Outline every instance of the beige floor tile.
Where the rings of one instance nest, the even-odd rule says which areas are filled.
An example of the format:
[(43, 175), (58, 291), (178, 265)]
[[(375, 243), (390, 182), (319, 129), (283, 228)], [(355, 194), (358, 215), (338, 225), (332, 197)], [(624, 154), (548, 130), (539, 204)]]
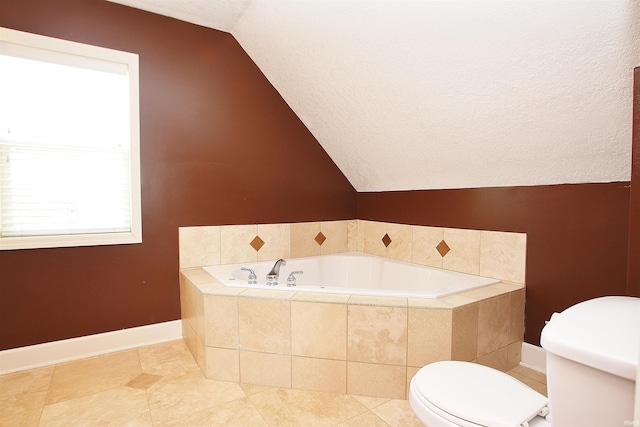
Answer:
[(547, 379), (545, 374), (519, 365), (514, 368), (508, 371), (507, 373), (543, 395), (547, 396)]
[(509, 371), (508, 374), (516, 373), (542, 383), (546, 384), (546, 376), (544, 373), (536, 371), (532, 369), (523, 366), (519, 365)]
[(507, 346), (478, 358), (472, 361), (475, 363), (487, 366), (500, 371), (505, 372), (509, 370), (509, 355)]
[(46, 403), (50, 404), (93, 394), (123, 386), (141, 374), (140, 364), (137, 349), (120, 352), (57, 365), (54, 371), (46, 401)]
[[(0, 376), (0, 426), (124, 426), (177, 425), (200, 426), (216, 425), (231, 426), (350, 426), (397, 427), (418, 425), (406, 400), (275, 388), (249, 384), (239, 384), (204, 379), (182, 340), (59, 365), (47, 368)], [(511, 373), (535, 384), (536, 372), (519, 367)], [(51, 382), (53, 392), (49, 397), (63, 399), (44, 406), (46, 392)]]
[(241, 398), (201, 411), (182, 417), (160, 425), (160, 427), (181, 426), (196, 426), (200, 427), (211, 426), (225, 426), (268, 427), (267, 423), (249, 399), (250, 398)]
[(374, 413), (390, 425), (394, 427), (423, 427), (423, 425), (413, 412), (407, 400), (394, 399), (371, 410)]
[(389, 427), (389, 424), (384, 421), (378, 416), (371, 412), (366, 413), (362, 414), (345, 421), (336, 425), (339, 427)]
[(355, 416), (366, 412), (367, 408), (349, 395), (274, 388), (263, 392), (254, 394), (249, 397), (270, 426), (331, 426), (347, 420)]
[(381, 397), (362, 396), (358, 395), (352, 395), (352, 398), (353, 397), (365, 406), (370, 409), (371, 409), (389, 401), (392, 399)]
[(33, 409), (16, 413), (12, 415), (4, 416), (0, 416), (0, 427), (37, 426), (42, 412), (42, 407), (37, 409)]
[(121, 387), (94, 394), (49, 405), (44, 408), (39, 425), (49, 427), (66, 426), (152, 426), (145, 391), (127, 387)]
[(165, 343), (139, 348), (138, 351), (141, 368), (144, 373), (157, 375), (177, 377), (201, 372), (192, 355), (183, 340), (178, 340)]
[(158, 381), (164, 377), (158, 375), (142, 373), (138, 376), (125, 385), (128, 387), (137, 388), (137, 389), (146, 390)]
[(247, 396), (257, 393), (265, 391), (271, 388), (270, 386), (266, 386), (253, 384), (243, 383), (239, 383), (240, 386)]
[(53, 366), (45, 368), (37, 369), (0, 376), (0, 420), (9, 417), (20, 414), (26, 411), (37, 411), (39, 416), (40, 411), (44, 404), (54, 370)]
[(164, 379), (159, 381), (147, 390), (147, 397), (152, 419), (154, 424), (159, 424), (207, 409), (219, 404), (245, 397), (244, 391), (235, 383), (217, 381), (193, 377), (182, 377), (175, 379)]

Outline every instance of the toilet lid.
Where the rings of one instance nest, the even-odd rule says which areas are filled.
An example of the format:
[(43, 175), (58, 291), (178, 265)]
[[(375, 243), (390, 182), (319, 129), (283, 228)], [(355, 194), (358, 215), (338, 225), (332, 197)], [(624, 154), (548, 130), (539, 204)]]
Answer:
[(413, 383), (418, 394), (440, 410), (456, 418), (484, 426), (497, 427), (510, 427), (519, 426), (535, 417), (547, 406), (548, 399), (509, 375), (488, 367), (468, 362), (444, 361), (430, 364), (420, 369), (415, 376)]

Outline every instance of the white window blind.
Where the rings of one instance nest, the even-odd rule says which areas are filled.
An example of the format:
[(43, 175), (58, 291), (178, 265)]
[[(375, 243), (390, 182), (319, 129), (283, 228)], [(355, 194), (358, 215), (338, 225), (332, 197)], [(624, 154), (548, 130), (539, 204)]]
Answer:
[(141, 242), (139, 163), (137, 55), (68, 42), (0, 28), (0, 248), (7, 249), (125, 243)]

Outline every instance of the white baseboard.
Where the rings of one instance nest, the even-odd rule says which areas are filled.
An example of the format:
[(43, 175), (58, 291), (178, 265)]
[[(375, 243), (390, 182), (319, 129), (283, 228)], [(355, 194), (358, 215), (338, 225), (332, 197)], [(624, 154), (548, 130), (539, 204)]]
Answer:
[(546, 354), (545, 350), (541, 347), (530, 344), (525, 342), (522, 346), (521, 359), (520, 365), (537, 371), (542, 373), (546, 373)]
[(114, 352), (169, 341), (182, 339), (182, 328), (180, 320), (166, 322), (92, 335), (0, 351), (0, 374), (4, 374), (46, 366)]

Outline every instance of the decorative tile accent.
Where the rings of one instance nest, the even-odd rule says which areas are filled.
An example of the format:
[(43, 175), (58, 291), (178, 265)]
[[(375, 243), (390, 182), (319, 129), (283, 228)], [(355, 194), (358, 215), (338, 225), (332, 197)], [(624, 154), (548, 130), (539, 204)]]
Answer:
[(250, 243), (251, 246), (257, 251), (258, 251), (262, 248), (265, 243), (259, 236), (256, 236)]
[(387, 247), (391, 244), (392, 240), (389, 236), (388, 234), (385, 234), (382, 239), (383, 244), (384, 242), (385, 247)]
[(436, 247), (436, 248), (442, 257), (444, 257), (450, 250), (450, 248), (444, 240), (442, 240)]
[(314, 239), (320, 246), (324, 243), (327, 238), (326, 237), (322, 232), (319, 232)]

